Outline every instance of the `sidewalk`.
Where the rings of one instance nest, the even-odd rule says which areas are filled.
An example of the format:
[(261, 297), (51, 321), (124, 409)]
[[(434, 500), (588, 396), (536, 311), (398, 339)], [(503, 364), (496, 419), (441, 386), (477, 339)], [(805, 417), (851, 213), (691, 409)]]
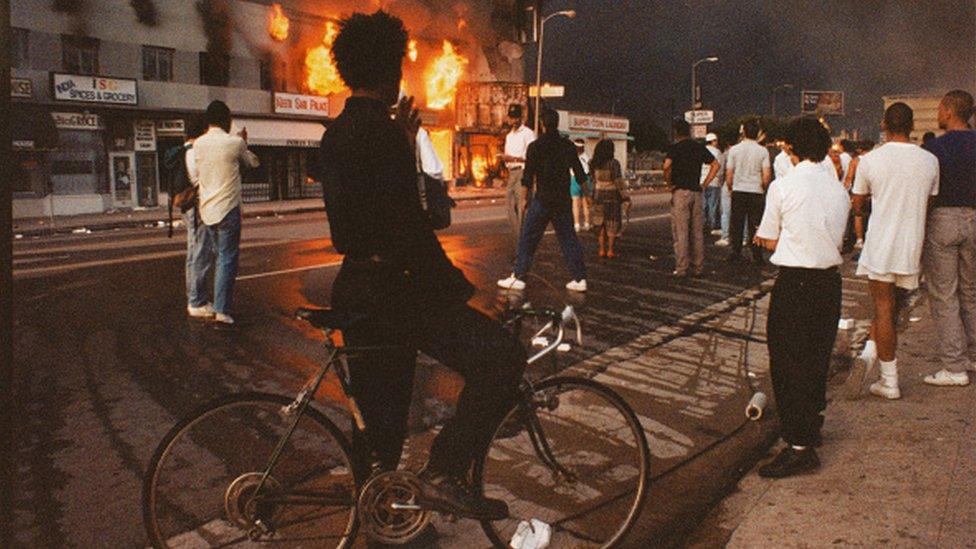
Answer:
[[(839, 390), (846, 379), (846, 370), (834, 375), (829, 387), (823, 447), (818, 451), (823, 465), (819, 473), (775, 481), (760, 478), (754, 469), (740, 481), (737, 492), (728, 497), (685, 544), (690, 547), (826, 547), (831, 546), (976, 547), (976, 386), (946, 388), (927, 386), (921, 378), (939, 368), (933, 362), (933, 343), (939, 336), (931, 319), (925, 299), (919, 300), (901, 331), (898, 355), (903, 399), (887, 402), (864, 393), (858, 400), (846, 400)], [(845, 297), (851, 283), (845, 279)], [(769, 453), (769, 457), (781, 447), (777, 444)]]
[[(118, 228), (134, 228), (156, 226), (169, 220), (167, 205), (157, 207), (133, 210), (117, 210), (101, 213), (66, 216), (55, 216), (53, 223), (49, 217), (13, 219), (13, 231), (14, 235), (37, 236), (52, 234), (104, 230)], [(302, 199), (249, 203), (242, 204), (242, 213), (244, 218), (274, 217), (282, 215), (324, 211), (323, 198)], [(491, 200), (504, 198), (505, 193), (504, 189), (493, 188), (489, 189), (464, 188), (452, 190), (451, 197), (460, 202), (465, 201)], [(174, 214), (174, 220), (181, 219), (177, 210)]]

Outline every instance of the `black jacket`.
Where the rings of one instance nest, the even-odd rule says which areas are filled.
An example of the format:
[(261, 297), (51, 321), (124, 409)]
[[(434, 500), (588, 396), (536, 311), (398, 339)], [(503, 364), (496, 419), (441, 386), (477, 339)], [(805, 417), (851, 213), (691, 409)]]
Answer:
[(530, 189), (535, 184), (535, 199), (548, 209), (567, 209), (571, 208), (570, 185), (570, 170), (572, 170), (580, 185), (585, 185), (586, 176), (573, 143), (565, 138), (553, 133), (546, 133), (529, 145), (526, 155), (526, 163), (523, 175), (522, 184)]

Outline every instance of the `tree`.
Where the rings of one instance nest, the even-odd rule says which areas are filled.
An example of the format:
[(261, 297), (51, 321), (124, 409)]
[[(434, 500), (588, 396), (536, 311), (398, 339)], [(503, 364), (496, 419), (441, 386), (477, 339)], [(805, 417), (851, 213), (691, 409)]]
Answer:
[(639, 152), (655, 150), (661, 151), (666, 150), (668, 143), (668, 132), (652, 121), (645, 120), (634, 122), (631, 126), (630, 135), (634, 138), (633, 145), (634, 149)]

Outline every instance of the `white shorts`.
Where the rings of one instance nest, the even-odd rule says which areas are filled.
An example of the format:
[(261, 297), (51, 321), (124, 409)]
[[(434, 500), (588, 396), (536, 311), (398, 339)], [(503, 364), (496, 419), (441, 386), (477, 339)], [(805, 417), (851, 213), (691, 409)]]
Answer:
[(884, 273), (875, 273), (859, 263), (856, 272), (856, 276), (866, 276), (869, 280), (873, 280), (883, 282), (892, 283), (897, 287), (909, 290), (913, 290), (919, 287), (919, 274), (908, 275), (904, 274)]

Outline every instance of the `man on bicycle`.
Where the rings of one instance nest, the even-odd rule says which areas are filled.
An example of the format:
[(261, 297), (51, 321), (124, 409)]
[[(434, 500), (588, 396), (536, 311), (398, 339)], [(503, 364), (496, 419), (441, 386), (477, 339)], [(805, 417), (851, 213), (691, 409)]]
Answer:
[(397, 103), (408, 36), (401, 20), (382, 11), (369, 15), (356, 13), (341, 22), (332, 50), (338, 72), (352, 92), (341, 114), (323, 136), (321, 147), (321, 177), (333, 244), (345, 258), (332, 290), (332, 306), (363, 317), (343, 332), (349, 346), (397, 346), (391, 350), (379, 351), (350, 360), (351, 387), (367, 426), (356, 446), (370, 448), (383, 469), (396, 469), (406, 435), (417, 350), (423, 352), (459, 373), (465, 380), (455, 415), (434, 440), (426, 467), (420, 475), (426, 502), (444, 511), (472, 518), (497, 519), (508, 515), (504, 502), (484, 498), (466, 479), (474, 460), (485, 452), (493, 434), (513, 404), (526, 360), (524, 348), (501, 324), (465, 304), (474, 290), (461, 271), (448, 260), (422, 208), (418, 193), (415, 138), (420, 120), (410, 97), (400, 101), (391, 119), (391, 106)]

